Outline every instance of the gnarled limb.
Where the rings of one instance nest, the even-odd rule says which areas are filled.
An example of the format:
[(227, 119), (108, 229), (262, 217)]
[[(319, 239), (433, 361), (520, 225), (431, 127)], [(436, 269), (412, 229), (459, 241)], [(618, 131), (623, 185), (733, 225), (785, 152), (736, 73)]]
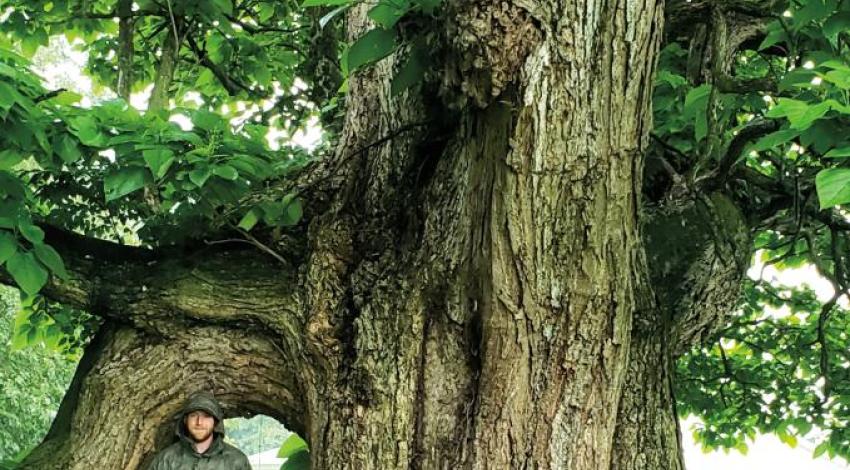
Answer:
[[(53, 276), (41, 293), (53, 300), (122, 323), (167, 336), (174, 324), (188, 325), (194, 323), (240, 323), (286, 335), (298, 330), (302, 300), (299, 292), (295, 265), (286, 266), (249, 248), (229, 251), (212, 246), (189, 254), (178, 250), (151, 250), (83, 237), (68, 231), (45, 227), (46, 241), (62, 255), (69, 275), (67, 282)], [(2, 271), (0, 278), (11, 283), (9, 275)], [(277, 273), (275, 277), (268, 277), (269, 272)]]

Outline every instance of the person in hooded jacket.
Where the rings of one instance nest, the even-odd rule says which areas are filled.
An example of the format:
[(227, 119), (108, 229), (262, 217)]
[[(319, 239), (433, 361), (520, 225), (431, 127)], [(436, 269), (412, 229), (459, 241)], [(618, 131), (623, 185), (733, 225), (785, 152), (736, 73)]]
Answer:
[(176, 423), (177, 441), (157, 454), (150, 465), (149, 470), (251, 470), (247, 456), (240, 450), (224, 441), (223, 411), (211, 393), (199, 392), (189, 397), (183, 406), (180, 417)]

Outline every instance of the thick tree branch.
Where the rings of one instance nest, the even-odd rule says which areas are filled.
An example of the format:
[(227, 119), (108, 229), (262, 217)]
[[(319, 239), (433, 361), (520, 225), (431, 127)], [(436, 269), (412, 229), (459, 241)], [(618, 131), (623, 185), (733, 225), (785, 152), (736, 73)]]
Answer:
[(779, 125), (777, 121), (773, 120), (756, 119), (750, 122), (735, 135), (729, 144), (712, 177), (713, 181), (709, 183), (710, 189), (719, 187), (726, 180), (735, 164), (739, 161), (744, 150), (749, 143), (778, 129)]
[(176, 69), (177, 59), (181, 46), (182, 41), (191, 28), (186, 26), (182, 18), (172, 16), (167, 22), (166, 33), (162, 45), (160, 60), (158, 66), (153, 88), (148, 106), (148, 110), (155, 111), (167, 109), (169, 100), (169, 89), (173, 80), (174, 74)]
[(188, 44), (200, 63), (205, 67), (211, 71), (228, 93), (229, 95), (233, 96), (237, 95), (240, 91), (245, 91), (251, 94), (252, 90), (244, 84), (231, 78), (228, 73), (223, 70), (220, 66), (211, 60), (205, 50), (200, 47), (191, 35), (187, 37)]
[(668, 201), (664, 206), (649, 210), (644, 230), (644, 237), (653, 284), (662, 308), (670, 311), (670, 352), (675, 356), (706, 339), (722, 325), (727, 315), (733, 311), (738, 295), (741, 279), (745, 272), (750, 251), (749, 230), (740, 211), (729, 198), (718, 192), (689, 200)]
[(776, 81), (769, 77), (752, 79), (746, 79), (725, 74), (715, 77), (715, 85), (719, 91), (726, 93), (738, 93), (740, 94), (752, 92), (776, 92), (778, 88)]
[[(69, 280), (63, 281), (53, 277), (41, 293), (53, 300), (108, 318), (167, 336), (170, 324), (210, 323), (215, 324), (243, 324), (289, 336), (299, 329), (301, 302), (295, 264), (285, 265), (253, 249), (225, 250), (218, 246), (188, 252), (177, 249), (149, 250), (88, 238), (56, 228), (45, 227), (46, 241), (60, 253), (69, 273)], [(0, 271), (0, 281), (11, 284), (13, 279), (6, 273)]]

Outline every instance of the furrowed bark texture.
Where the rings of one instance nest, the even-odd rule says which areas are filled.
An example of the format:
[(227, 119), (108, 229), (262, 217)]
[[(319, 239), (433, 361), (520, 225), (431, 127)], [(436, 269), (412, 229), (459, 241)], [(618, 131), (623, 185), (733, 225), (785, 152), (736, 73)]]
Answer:
[[(635, 181), (640, 178), (642, 148), (649, 125), (647, 109), (662, 9), (655, 2), (621, 3), (615, 8), (595, 2), (541, 3), (529, 10), (518, 4), (469, 2), (455, 6), (456, 29), (468, 31), (450, 41), (456, 68), (448, 84), (459, 83), (471, 106), (459, 111), (436, 160), (416, 163), (410, 139), (398, 139), (352, 164), (360, 179), (334, 220), (361, 218), (379, 229), (367, 235), (343, 221), (320, 229), (319, 239), (344, 239), (327, 246), (351, 246), (351, 253), (314, 255), (315, 262), (340, 266), (330, 284), (342, 284), (338, 298), (317, 313), (344, 332), (337, 351), (321, 350), (334, 397), (315, 402), (310, 438), (316, 468), (606, 468), (610, 462), (613, 431), (625, 368), (635, 291), (640, 270)], [(359, 139), (373, 139), (415, 119), (417, 103), (388, 99), (386, 82), (376, 81), (380, 69), (353, 82), (347, 126)], [(405, 193), (408, 176), (416, 177), (421, 194)], [(400, 209), (387, 203), (398, 200), (414, 202)], [(373, 116), (390, 116), (385, 123)]]
[(747, 264), (744, 258), (750, 251), (749, 229), (740, 210), (730, 199), (717, 193), (709, 197), (694, 196), (660, 206), (645, 208), (642, 231), (649, 266), (650, 279), (635, 312), (627, 372), (617, 421), (612, 469), (684, 469), (681, 451), (681, 437), (673, 392), (674, 371), (676, 358), (716, 332), (735, 306)]
[[(72, 281), (48, 285), (46, 295), (103, 316), (109, 323), (87, 352), (48, 438), (26, 461), (25, 468), (138, 468), (166, 443), (168, 419), (188, 392), (212, 388), (231, 416), (267, 413), (303, 435), (310, 444), (313, 469), (631, 469), (682, 468), (671, 385), (673, 354), (700, 335), (686, 330), (709, 276), (702, 274), (714, 242), (697, 238), (678, 267), (694, 279), (682, 293), (659, 295), (656, 255), (645, 252), (638, 219), (654, 67), (661, 39), (661, 1), (449, 1), (439, 47), (444, 61), (419, 92), (390, 96), (390, 78), (404, 58), (395, 55), (351, 77), (339, 147), (324, 176), (332, 196), (304, 223), (304, 246), (289, 247), (296, 253), (286, 264), (233, 250), (203, 249), (186, 254), (121, 251), (117, 256), (66, 237), (62, 250)], [(349, 40), (368, 29), (365, 4), (350, 9)], [(165, 61), (180, 42), (166, 37), (160, 75), (170, 67)], [(168, 102), (155, 91), (152, 110)], [(664, 214), (680, 218), (685, 210), (668, 210)], [(680, 331), (687, 340), (671, 340)]]
[(177, 66), (177, 61), (182, 41), (182, 36), (185, 32), (181, 31), (184, 26), (182, 18), (172, 16), (171, 21), (164, 33), (162, 44), (160, 51), (160, 61), (158, 65), (153, 87), (149, 101), (148, 109), (154, 111), (166, 109), (168, 107), (170, 94), (169, 89), (173, 80), (175, 71)]

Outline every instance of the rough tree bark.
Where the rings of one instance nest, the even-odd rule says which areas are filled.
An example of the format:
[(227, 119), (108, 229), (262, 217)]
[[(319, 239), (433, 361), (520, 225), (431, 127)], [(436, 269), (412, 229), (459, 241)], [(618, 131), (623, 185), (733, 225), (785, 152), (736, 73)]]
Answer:
[[(351, 78), (344, 125), (335, 158), (314, 167), (309, 178), (323, 182), (300, 229), (281, 250), (286, 264), (257, 252), (218, 245), (168, 252), (120, 247), (58, 231), (48, 234), (71, 270), (71, 281), (48, 285), (45, 294), (108, 319), (87, 351), (49, 435), (24, 464), (24, 469), (138, 468), (168, 439), (169, 418), (185, 395), (202, 387), (217, 393), (230, 417), (264, 412), (308, 439), (314, 469), (469, 468), (636, 469), (683, 468), (671, 381), (674, 357), (718, 325), (734, 301), (734, 287), (744, 271), (734, 255), (746, 245), (747, 231), (733, 202), (719, 193), (660, 204), (641, 213), (641, 188), (651, 115), (649, 104), (655, 63), (661, 42), (664, 4), (655, 0), (605, 2), (592, 0), (487, 2), (478, 0), (447, 4), (442, 67), (423, 92), (390, 98), (389, 83), (396, 56)], [(364, 31), (366, 4), (352, 9), (348, 21), (351, 38)], [(168, 33), (162, 57), (167, 78), (172, 37)], [(167, 103), (158, 80), (153, 109)], [(685, 220), (694, 222), (691, 230), (673, 229)]]

